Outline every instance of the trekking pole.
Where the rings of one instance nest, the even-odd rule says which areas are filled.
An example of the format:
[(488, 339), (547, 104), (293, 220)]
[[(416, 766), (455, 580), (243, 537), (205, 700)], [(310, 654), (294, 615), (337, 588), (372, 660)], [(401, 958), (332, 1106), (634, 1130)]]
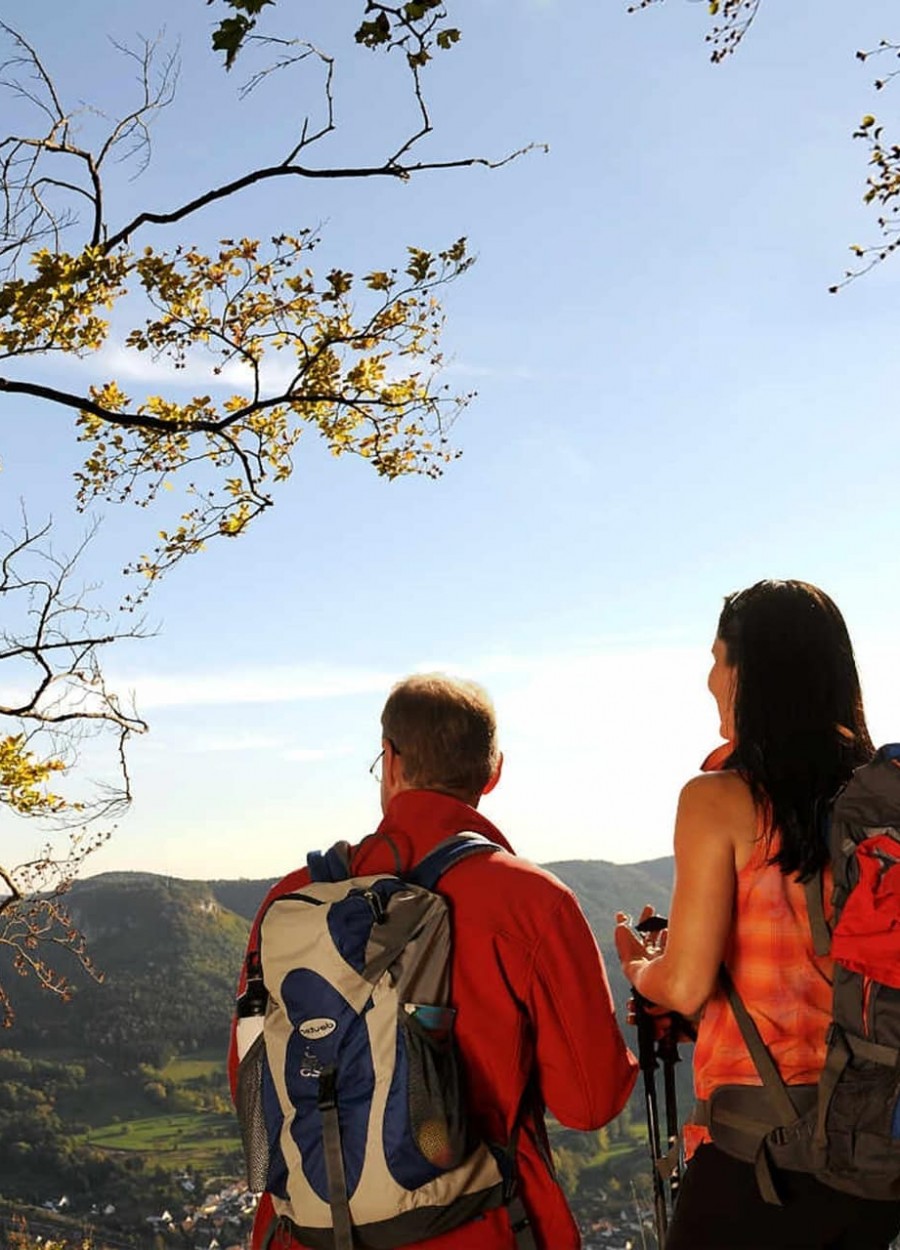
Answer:
[(657, 1043), (657, 1052), (663, 1068), (667, 1146), (667, 1158), (670, 1202), (673, 1208), (680, 1180), (680, 1160), (677, 1153), (679, 1132), (675, 1075), (675, 1066), (680, 1060), (678, 1051), (677, 1022), (679, 1018), (674, 1017), (666, 1033)]
[(652, 1168), (654, 1216), (658, 1246), (663, 1249), (668, 1226), (668, 1216), (664, 1183), (658, 1165), (661, 1158), (660, 1137), (655, 1078), (657, 1063), (653, 1018), (647, 1012), (647, 1001), (634, 989), (635, 1018), (638, 1040), (638, 1057), (644, 1085), (646, 1118)]
[[(648, 1133), (651, 1157), (655, 1226), (659, 1250), (663, 1250), (668, 1227), (668, 1212), (663, 1174), (660, 1165), (664, 1157), (661, 1147), (655, 1076), (659, 1058), (663, 1058), (667, 1135), (677, 1134), (677, 1109), (675, 1103), (674, 1062), (677, 1058), (674, 1027), (668, 1031), (675, 1059), (657, 1041), (655, 1020), (648, 1012), (649, 1002), (634, 988), (635, 1015), (638, 1037), (638, 1059), (643, 1076)], [(668, 926), (666, 917), (653, 914), (638, 923), (634, 929), (640, 934), (657, 934)]]

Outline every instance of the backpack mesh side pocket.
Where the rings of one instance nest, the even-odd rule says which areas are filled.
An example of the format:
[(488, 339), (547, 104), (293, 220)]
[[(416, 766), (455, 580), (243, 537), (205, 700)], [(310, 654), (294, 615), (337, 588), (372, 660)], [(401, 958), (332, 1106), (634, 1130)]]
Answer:
[(241, 1132), (248, 1188), (252, 1193), (262, 1193), (266, 1188), (269, 1165), (269, 1142), (263, 1110), (262, 1088), (265, 1059), (265, 1045), (264, 1034), (260, 1033), (240, 1063), (237, 1076), (235, 1104)]
[(408, 1110), (412, 1134), (420, 1153), (434, 1166), (446, 1171), (457, 1167), (467, 1155), (465, 1112), (453, 1027), (456, 1012), (450, 1007), (404, 1003), (400, 1013), (401, 1026), (404, 1030), (409, 1067)]

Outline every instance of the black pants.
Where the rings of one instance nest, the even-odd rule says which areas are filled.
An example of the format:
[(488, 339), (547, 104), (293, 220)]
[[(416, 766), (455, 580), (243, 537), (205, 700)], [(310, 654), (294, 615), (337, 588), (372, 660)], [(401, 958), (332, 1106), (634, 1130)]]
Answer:
[(760, 1196), (752, 1165), (735, 1160), (712, 1145), (701, 1145), (686, 1169), (664, 1250), (886, 1250), (900, 1231), (900, 1202), (885, 1202), (858, 1198), (829, 1188), (808, 1174), (780, 1172), (777, 1179), (784, 1206), (768, 1205)]

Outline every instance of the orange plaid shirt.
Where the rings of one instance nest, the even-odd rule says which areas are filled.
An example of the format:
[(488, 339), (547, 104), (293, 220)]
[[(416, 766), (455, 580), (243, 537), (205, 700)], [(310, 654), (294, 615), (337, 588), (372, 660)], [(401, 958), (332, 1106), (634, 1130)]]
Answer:
[[(759, 838), (749, 861), (737, 875), (733, 925), (723, 961), (787, 1084), (816, 1083), (823, 1066), (826, 1047), (825, 1034), (831, 1018), (832, 986), (832, 960), (814, 954), (803, 886), (767, 861), (777, 850), (777, 834), (767, 848), (762, 817), (759, 821)], [(706, 1100), (714, 1089), (723, 1084), (762, 1084), (722, 987), (718, 984), (705, 1005), (693, 1054), (695, 1096)], [(685, 1143), (688, 1154), (709, 1137), (708, 1130), (686, 1124)], [(830, 868), (824, 873), (824, 895), (827, 916), (832, 886)], [(717, 751), (704, 768), (715, 767), (721, 755)]]

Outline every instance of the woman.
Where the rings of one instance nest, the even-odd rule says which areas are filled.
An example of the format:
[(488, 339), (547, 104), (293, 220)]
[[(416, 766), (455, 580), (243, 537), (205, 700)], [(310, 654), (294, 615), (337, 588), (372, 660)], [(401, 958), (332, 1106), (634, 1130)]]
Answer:
[[(681, 791), (674, 838), (676, 876), (663, 953), (644, 947), (620, 914), (615, 940), (625, 976), (650, 1002), (690, 1017), (703, 1010), (693, 1060), (697, 1099), (706, 1099), (721, 1085), (759, 1085), (759, 1079), (718, 976), (723, 961), (787, 1084), (815, 1084), (822, 1068), (831, 998), (831, 962), (814, 954), (803, 883), (821, 868), (825, 874), (825, 900), (830, 897), (828, 859), (820, 818), (825, 805), (856, 767), (873, 757), (851, 644), (840, 611), (820, 589), (799, 581), (764, 581), (728, 597), (720, 616), (708, 684), (718, 708), (721, 734), (727, 741)], [(800, 1172), (780, 1172), (776, 1179), (783, 1206), (764, 1202), (752, 1164), (739, 1161), (712, 1144), (706, 1129), (688, 1123), (684, 1131), (688, 1164), (665, 1250), (752, 1247), (756, 1250), (884, 1250), (900, 1228), (900, 1203), (866, 1200), (841, 1193)]]

